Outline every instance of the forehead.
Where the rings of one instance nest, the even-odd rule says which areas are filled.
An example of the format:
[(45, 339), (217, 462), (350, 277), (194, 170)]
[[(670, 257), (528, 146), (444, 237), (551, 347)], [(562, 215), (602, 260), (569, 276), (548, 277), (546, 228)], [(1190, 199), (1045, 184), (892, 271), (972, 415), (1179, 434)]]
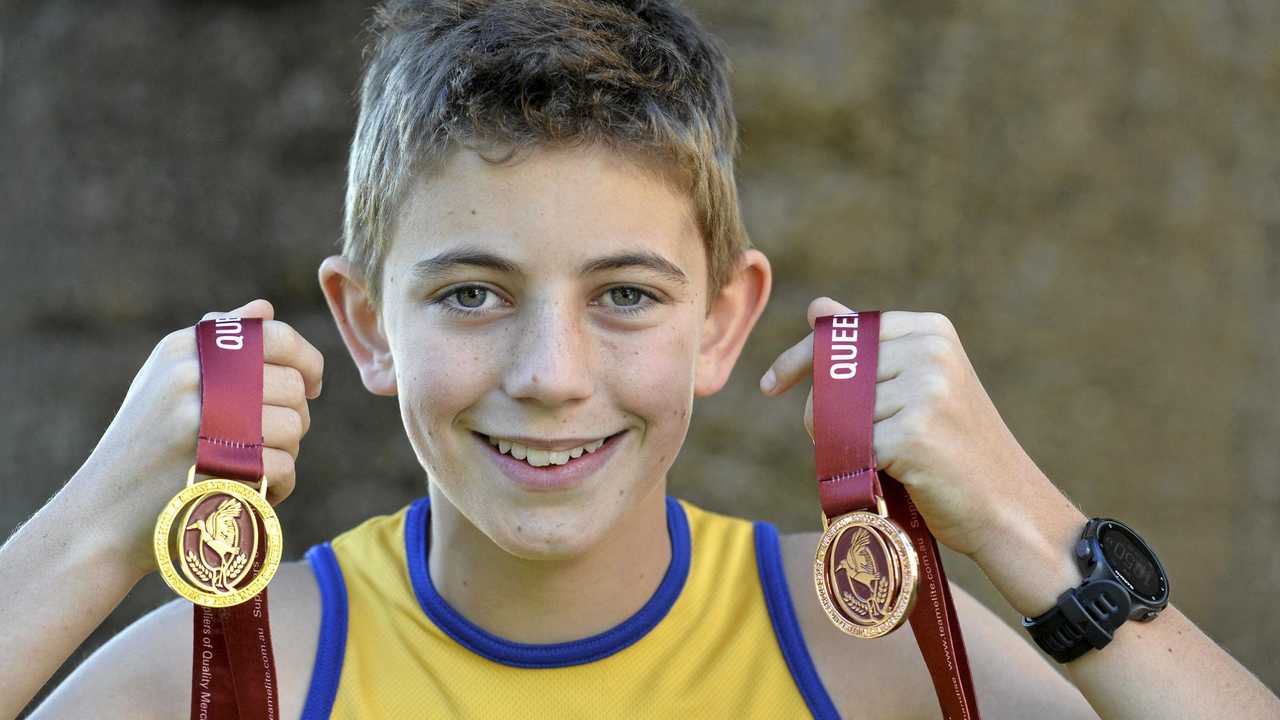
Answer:
[(387, 261), (387, 271), (406, 267), (426, 254), (461, 246), (479, 247), (510, 257), (521, 264), (570, 261), (592, 255), (631, 251), (654, 251), (678, 265), (690, 279), (705, 283), (706, 259), (690, 196), (654, 169), (615, 152), (594, 146), (571, 148), (531, 148), (510, 162), (496, 163), (465, 147), (453, 150), (439, 167), (414, 179), (395, 218)]

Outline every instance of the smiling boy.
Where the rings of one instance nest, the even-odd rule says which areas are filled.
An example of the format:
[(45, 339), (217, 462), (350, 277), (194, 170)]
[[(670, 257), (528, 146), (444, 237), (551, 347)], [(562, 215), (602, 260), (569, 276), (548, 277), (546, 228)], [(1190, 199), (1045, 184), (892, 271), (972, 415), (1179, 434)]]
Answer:
[[(772, 525), (713, 513), (667, 495), (667, 473), (687, 435), (693, 400), (722, 388), (770, 294), (770, 266), (742, 229), (733, 174), (736, 134), (723, 55), (714, 40), (683, 11), (664, 2), (450, 2), (393, 2), (379, 10), (350, 163), (343, 252), (322, 262), (319, 280), (339, 331), (370, 393), (397, 397), (407, 437), (429, 479), (428, 494), (393, 515), (374, 517), (280, 568), (270, 598), (282, 717), (935, 717), (938, 703), (910, 632), (864, 643), (844, 636), (821, 614), (809, 578), (816, 533), (779, 537)], [(978, 384), (949, 322), (932, 313), (884, 313), (875, 441), (882, 467), (905, 484), (940, 541), (975, 559), (1018, 612), (1037, 615), (1075, 578), (1068, 551), (1083, 519), (1020, 450)], [(190, 327), (160, 346), (87, 466), (0, 553), (0, 586), (22, 588), (4, 597), (4, 656), (31, 660), (2, 672), (19, 706), (147, 571), (150, 527), (175, 474), (141, 473), (127, 449), (140, 447), (156, 416), (131, 409), (160, 393), (164, 367), (190, 367)], [(980, 705), (987, 718), (1089, 718), (1161, 716), (1231, 707), (1236, 717), (1274, 707), (1275, 698), (1171, 606), (1164, 616), (1067, 669), (1085, 697), (987, 609), (953, 585)], [(191, 689), (190, 604), (176, 600), (143, 618), (84, 662), (32, 717), (179, 717), (187, 714)], [(320, 381), (319, 353), (257, 300), (232, 312), (264, 319), (264, 460), (278, 502), (292, 490), (294, 461)], [(765, 391), (776, 395), (806, 379), (813, 336), (783, 353), (766, 375)], [(112, 523), (92, 526), (120, 552), (108, 558), (60, 535), (102, 507), (113, 507)], [(195, 414), (175, 424), (174, 454), (189, 462)], [(808, 319), (848, 309), (824, 297), (809, 305)], [(120, 477), (152, 478), (121, 492)]]

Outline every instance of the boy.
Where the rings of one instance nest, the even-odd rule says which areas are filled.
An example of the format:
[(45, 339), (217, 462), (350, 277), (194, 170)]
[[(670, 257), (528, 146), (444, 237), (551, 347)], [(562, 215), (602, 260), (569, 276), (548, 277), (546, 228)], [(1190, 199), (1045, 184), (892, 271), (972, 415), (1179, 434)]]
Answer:
[[(343, 254), (325, 259), (319, 277), (335, 321), (370, 393), (398, 397), (407, 437), (430, 479), (429, 495), (391, 516), (375, 517), (280, 568), (270, 598), (282, 717), (835, 717), (934, 717), (938, 704), (910, 632), (866, 644), (841, 635), (820, 612), (809, 579), (815, 533), (779, 538), (770, 525), (714, 514), (665, 495), (666, 474), (685, 437), (693, 399), (722, 387), (770, 293), (770, 268), (741, 228), (733, 176), (736, 135), (723, 57), (716, 44), (687, 14), (663, 2), (390, 2), (374, 18), (379, 38), (366, 73), (350, 168)], [(190, 461), (199, 412), (191, 327), (160, 343), (86, 466), (0, 552), (4, 656), (5, 709), (12, 715), (141, 576), (150, 571), (150, 525)], [(975, 558), (1017, 611), (1035, 616), (1078, 579), (1067, 552), (1084, 519), (1020, 451), (982, 391), (948, 322), (933, 313), (885, 313), (875, 447), (882, 466), (906, 485), (939, 541)], [(1104, 717), (1257, 716), (1276, 706), (1274, 697), (1171, 607), (1158, 620), (1065, 668), (1086, 699), (991, 613), (956, 586), (955, 593), (981, 707), (988, 717)], [(142, 619), (89, 658), (36, 712), (34, 717), (181, 717), (189, 714), (191, 604), (175, 600)], [(293, 466), (320, 383), (322, 358), (263, 301), (231, 312), (264, 319), (264, 461), (276, 503), (292, 492)], [(782, 354), (762, 383), (774, 395), (807, 377), (812, 337)], [(848, 309), (824, 297), (811, 304), (808, 319)]]

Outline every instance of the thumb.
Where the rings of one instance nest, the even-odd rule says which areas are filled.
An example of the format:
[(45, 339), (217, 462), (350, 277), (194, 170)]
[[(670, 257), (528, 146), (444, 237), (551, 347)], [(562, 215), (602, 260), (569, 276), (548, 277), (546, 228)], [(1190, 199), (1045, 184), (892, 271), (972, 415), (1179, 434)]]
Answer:
[(234, 316), (242, 318), (260, 318), (266, 320), (274, 319), (274, 309), (270, 302), (264, 299), (257, 298), (239, 307), (226, 312), (213, 312), (207, 313), (202, 317), (202, 321), (229, 316)]

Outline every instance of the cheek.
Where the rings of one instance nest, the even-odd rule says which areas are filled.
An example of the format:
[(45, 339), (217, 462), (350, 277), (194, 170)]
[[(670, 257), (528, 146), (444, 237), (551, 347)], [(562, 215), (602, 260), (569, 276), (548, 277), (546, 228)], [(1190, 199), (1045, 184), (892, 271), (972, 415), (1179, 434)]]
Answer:
[(428, 470), (439, 470), (436, 443), (445, 438), (449, 425), (458, 414), (476, 402), (493, 383), (492, 369), (483, 361), (486, 355), (476, 342), (464, 343), (444, 342), (407, 338), (406, 346), (395, 348), (398, 397), (402, 416), (409, 438), (419, 459)]
[(668, 325), (642, 336), (613, 342), (613, 347), (605, 347), (606, 354), (612, 356), (607, 365), (612, 373), (609, 381), (615, 395), (626, 410), (646, 421), (646, 442), (682, 443), (689, 418), (689, 411), (692, 403), (695, 359), (694, 343), (687, 327)]

